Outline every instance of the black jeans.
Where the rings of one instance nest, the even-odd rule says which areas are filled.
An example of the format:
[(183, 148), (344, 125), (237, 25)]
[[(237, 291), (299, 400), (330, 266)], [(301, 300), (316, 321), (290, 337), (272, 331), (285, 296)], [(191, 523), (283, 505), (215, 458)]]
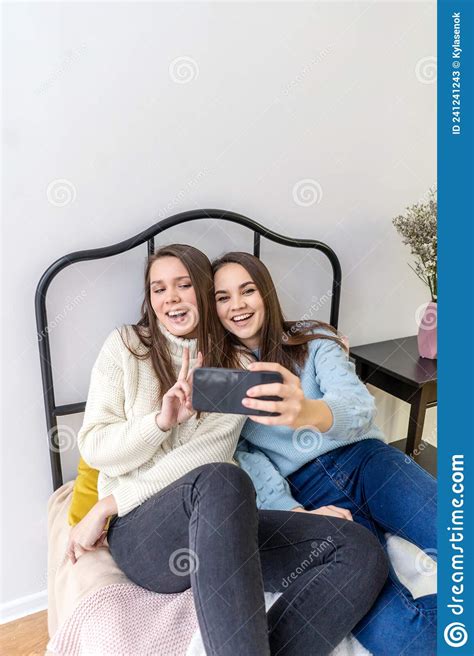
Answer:
[[(198, 620), (207, 656), (303, 656), (328, 654), (344, 638), (371, 607), (385, 582), (388, 571), (386, 557), (376, 538), (364, 527), (345, 520), (297, 512), (257, 510), (254, 488), (250, 478), (242, 469), (230, 463), (211, 463), (195, 469), (162, 490), (123, 517), (113, 516), (108, 533), (110, 550), (117, 564), (132, 581), (145, 588), (162, 593), (177, 593), (192, 587)], [(263, 590), (282, 593), (266, 615)]]

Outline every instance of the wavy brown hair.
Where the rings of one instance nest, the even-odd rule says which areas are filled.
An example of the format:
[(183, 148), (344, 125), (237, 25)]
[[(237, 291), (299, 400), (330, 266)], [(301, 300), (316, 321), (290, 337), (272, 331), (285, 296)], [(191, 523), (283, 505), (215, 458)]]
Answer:
[[(141, 317), (137, 324), (131, 327), (141, 343), (146, 349), (146, 353), (137, 353), (125, 339), (124, 342), (129, 351), (140, 360), (151, 357), (152, 365), (160, 383), (159, 400), (161, 401), (164, 395), (177, 381), (166, 338), (159, 328), (157, 319), (151, 303), (150, 276), (152, 264), (162, 257), (175, 257), (180, 260), (187, 270), (196, 295), (199, 322), (197, 328), (197, 348), (203, 355), (203, 367), (223, 367), (229, 361), (224, 352), (225, 338), (224, 330), (218, 319), (213, 292), (213, 278), (211, 264), (205, 254), (192, 246), (181, 244), (173, 244), (161, 248), (148, 258), (145, 269), (144, 298), (141, 308)], [(231, 364), (236, 363), (236, 356), (230, 359)]]
[[(264, 308), (264, 317), (261, 334), (259, 360), (270, 362), (277, 362), (294, 373), (296, 373), (295, 365), (302, 366), (306, 359), (308, 351), (308, 342), (317, 339), (324, 339), (336, 342), (347, 353), (347, 348), (337, 330), (329, 324), (321, 321), (312, 320), (298, 321), (289, 321), (285, 319), (271, 275), (266, 266), (256, 256), (243, 252), (230, 252), (213, 261), (212, 266), (214, 274), (225, 265), (233, 263), (241, 265), (248, 273), (258, 290), (263, 300)], [(238, 339), (225, 329), (226, 337), (224, 360), (228, 359), (237, 345), (242, 346)], [(325, 329), (334, 335), (318, 333), (318, 329)]]

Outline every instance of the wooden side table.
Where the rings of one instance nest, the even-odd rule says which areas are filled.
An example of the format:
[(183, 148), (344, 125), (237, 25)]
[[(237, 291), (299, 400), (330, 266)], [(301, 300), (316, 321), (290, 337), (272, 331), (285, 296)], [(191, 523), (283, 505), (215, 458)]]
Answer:
[[(420, 446), (423, 430), (426, 409), (437, 405), (437, 361), (419, 357), (416, 336), (401, 338), (354, 347), (350, 349), (350, 356), (354, 359), (357, 373), (364, 383), (369, 383), (411, 404), (407, 439), (392, 445), (399, 447), (404, 446), (405, 453), (409, 454), (422, 464), (421, 460), (432, 460), (436, 453), (434, 448), (426, 444), (420, 453)], [(430, 451), (431, 455), (425, 453), (422, 459), (421, 452)], [(432, 470), (433, 464), (426, 468)]]

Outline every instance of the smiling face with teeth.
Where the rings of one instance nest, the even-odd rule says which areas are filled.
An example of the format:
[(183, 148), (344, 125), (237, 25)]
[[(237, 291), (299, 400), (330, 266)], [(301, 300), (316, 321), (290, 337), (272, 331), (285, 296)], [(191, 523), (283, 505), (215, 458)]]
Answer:
[(265, 309), (263, 299), (255, 283), (246, 269), (238, 263), (228, 263), (216, 270), (214, 279), (216, 304), (218, 316), (224, 327), (250, 349), (254, 349), (259, 346), (261, 333), (265, 315)]
[(199, 321), (199, 315), (195, 291), (188, 271), (182, 262), (177, 257), (165, 256), (156, 260), (152, 265), (150, 271), (150, 299), (153, 310), (157, 318), (171, 334), (190, 339), (197, 337), (197, 328)]

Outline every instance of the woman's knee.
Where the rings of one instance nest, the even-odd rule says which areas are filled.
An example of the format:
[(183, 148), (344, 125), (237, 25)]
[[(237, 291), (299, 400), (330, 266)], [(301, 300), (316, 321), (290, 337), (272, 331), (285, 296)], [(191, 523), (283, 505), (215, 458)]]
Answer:
[(365, 581), (370, 588), (375, 598), (382, 588), (387, 579), (389, 571), (389, 567), (388, 558), (378, 539), (373, 533), (363, 526), (355, 522), (349, 522), (346, 526), (344, 532), (346, 544), (349, 546), (351, 565), (354, 571), (361, 574), (361, 583)]
[(242, 500), (246, 497), (255, 499), (256, 495), (252, 481), (248, 474), (242, 469), (236, 465), (226, 462), (214, 462), (202, 466), (196, 469), (196, 486), (202, 491), (207, 490), (219, 495), (227, 495), (236, 496)]

